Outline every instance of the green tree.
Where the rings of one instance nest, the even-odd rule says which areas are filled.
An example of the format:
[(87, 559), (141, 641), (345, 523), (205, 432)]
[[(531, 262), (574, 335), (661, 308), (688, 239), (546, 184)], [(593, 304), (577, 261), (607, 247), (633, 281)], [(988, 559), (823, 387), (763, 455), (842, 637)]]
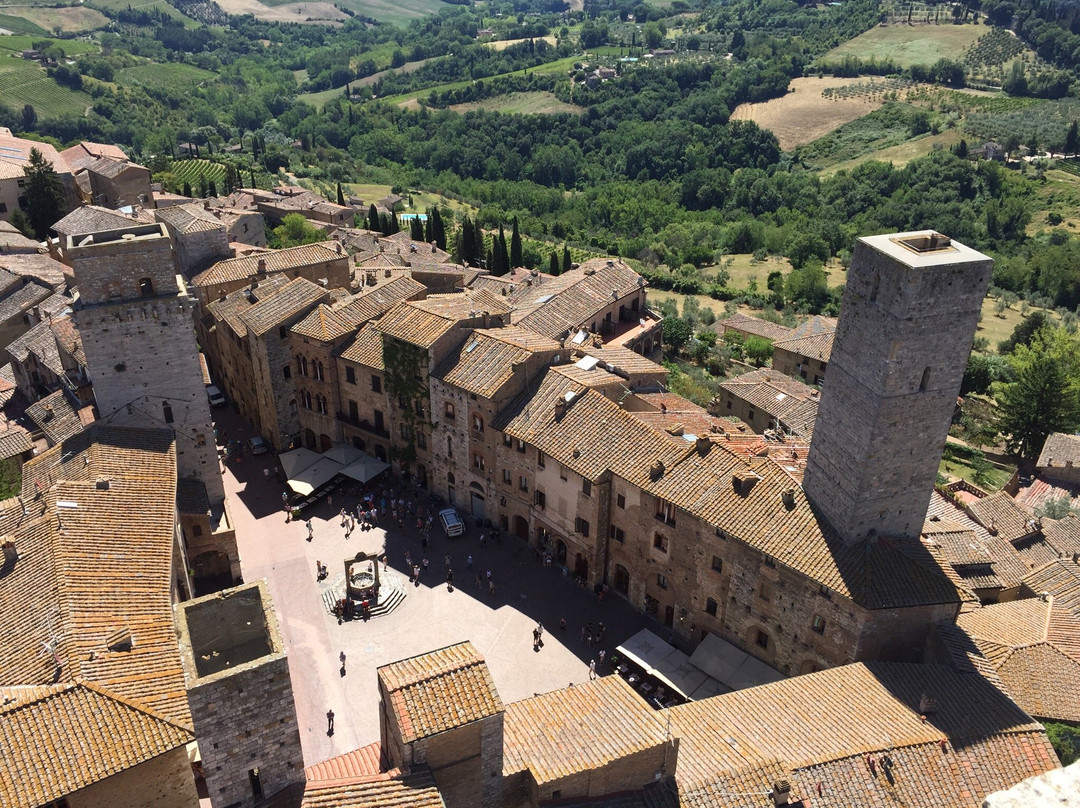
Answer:
[(679, 353), (692, 336), (692, 329), (689, 323), (682, 318), (668, 316), (662, 322), (662, 339), (666, 346), (674, 353)]
[(560, 273), (560, 263), (557, 254), (553, 251), (550, 255), (548, 274), (554, 276), (558, 276)]
[(562, 271), (564, 272), (569, 271), (572, 267), (572, 263), (571, 254), (568, 246), (564, 245), (562, 259)]
[(1029, 345), (1018, 345), (1008, 359), (1015, 380), (994, 385), (998, 411), (997, 427), (1004, 436), (1007, 450), (1016, 457), (1032, 460), (1037, 456), (1047, 436), (1053, 432), (1074, 432), (1080, 424), (1080, 350), (1075, 339), (1060, 328), (1046, 328), (1037, 332)]
[(1064, 143), (1064, 152), (1066, 156), (1075, 155), (1080, 148), (1080, 131), (1078, 131), (1078, 122), (1073, 119), (1067, 131)]
[(25, 177), (24, 190), (27, 216), (37, 239), (44, 240), (50, 227), (67, 213), (64, 190), (60, 179), (50, 162), (46, 160), (38, 149), (31, 148), (28, 164), (22, 169)]
[(378, 211), (376, 206), (373, 202), (369, 207), (367, 221), (367, 230), (376, 231), (380, 230), (380, 221)]
[(345, 200), (342, 186), (339, 181), (337, 184), (337, 204), (345, 207)]
[(510, 245), (509, 263), (511, 268), (517, 268), (523, 266), (522, 249), (522, 242), (519, 230), (519, 225), (518, 218), (515, 216), (512, 223), (512, 233)]
[(12, 211), (9, 217), (9, 223), (25, 236), (32, 239), (37, 237), (27, 215), (20, 207), (15, 207)]
[(1044, 310), (1036, 310), (1023, 319), (1015, 327), (1010, 337), (998, 344), (998, 352), (1003, 355), (1010, 354), (1020, 345), (1027, 346), (1031, 344), (1036, 334), (1052, 322)]
[(772, 341), (764, 338), (755, 336), (749, 336), (745, 341), (743, 345), (743, 351), (746, 359), (758, 367), (762, 367), (767, 362), (771, 359), (773, 351)]
[(292, 213), (283, 217), (282, 224), (271, 231), (270, 246), (276, 248), (283, 248), (318, 242), (324, 239), (326, 235), (324, 231), (308, 222), (301, 213)]
[(30, 104), (25, 104), (22, 111), (22, 128), (24, 132), (29, 132), (34, 130), (38, 120), (38, 116), (34, 107)]

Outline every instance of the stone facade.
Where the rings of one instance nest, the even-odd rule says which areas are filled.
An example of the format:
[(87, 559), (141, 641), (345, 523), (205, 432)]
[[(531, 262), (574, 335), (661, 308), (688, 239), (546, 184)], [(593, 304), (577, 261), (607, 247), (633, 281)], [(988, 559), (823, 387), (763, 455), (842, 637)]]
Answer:
[(385, 375), (381, 360), (381, 335), (369, 326), (356, 340), (379, 340), (378, 357), (373, 356), (362, 361), (360, 355), (346, 351), (336, 359), (340, 390), (342, 440), (383, 461), (388, 460), (392, 437), (387, 427), (387, 415), (390, 406), (385, 383)]
[(922, 527), (941, 454), (992, 269), (992, 259), (939, 235), (925, 232), (863, 238), (856, 242), (830, 362), (829, 383), (823, 392), (803, 489), (847, 543), (855, 542), (873, 533), (917, 539)]
[(66, 796), (65, 803), (69, 808), (198, 808), (199, 800), (186, 747), (180, 747), (171, 751), (107, 778)]
[(188, 698), (203, 763), (203, 770), (212, 807), (251, 806), (304, 779), (303, 758), (287, 660), (265, 580), (174, 606)]
[(218, 466), (212, 425), (191, 320), (194, 302), (175, 270), (170, 242), (162, 226), (137, 224), (125, 229), (69, 238), (65, 251), (72, 264), (79, 292), (74, 316), (83, 345), (101, 419), (117, 425), (171, 427), (176, 431), (178, 475), (184, 478), (197, 478), (205, 485), (210, 502), (221, 502), (225, 496)]

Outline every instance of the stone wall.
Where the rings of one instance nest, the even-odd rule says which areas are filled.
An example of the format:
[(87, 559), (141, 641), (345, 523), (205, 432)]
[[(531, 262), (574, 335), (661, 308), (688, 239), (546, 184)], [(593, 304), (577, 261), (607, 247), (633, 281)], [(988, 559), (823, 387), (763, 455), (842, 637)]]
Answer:
[[(348, 419), (342, 421), (342, 440), (384, 461), (389, 457), (390, 441), (388, 413), (390, 405), (386, 392), (385, 374), (380, 368), (370, 367), (338, 357), (336, 361), (341, 401), (341, 411)], [(376, 424), (376, 412), (381, 414), (383, 427), (379, 428)], [(350, 369), (353, 381), (349, 381)]]
[[(338, 363), (334, 354), (338, 342), (326, 342), (290, 333), (290, 348), (294, 359), (291, 371), (296, 391), (310, 393), (312, 400), (312, 408), (306, 408), (304, 396), (295, 396), (299, 404), (298, 423), (302, 445), (317, 451), (324, 451), (322, 435), (333, 442), (341, 442), (342, 432), (337, 413), (342, 411), (340, 396), (341, 388)], [(326, 413), (320, 413), (316, 405), (316, 396), (322, 396), (326, 402)]]
[(116, 774), (67, 796), (66, 803), (69, 808), (198, 808), (199, 800), (186, 747), (180, 747)]
[(620, 757), (599, 768), (576, 772), (566, 777), (536, 785), (531, 789), (535, 805), (555, 800), (598, 798), (607, 795), (639, 791), (655, 782), (657, 772), (673, 774), (676, 766), (678, 745), (678, 739), (674, 739), (671, 744), (661, 743), (638, 752)]

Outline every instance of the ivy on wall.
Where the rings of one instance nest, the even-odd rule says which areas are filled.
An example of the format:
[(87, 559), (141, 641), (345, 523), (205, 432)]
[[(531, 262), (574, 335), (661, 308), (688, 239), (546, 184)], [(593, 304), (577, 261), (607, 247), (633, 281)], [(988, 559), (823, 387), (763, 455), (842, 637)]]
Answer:
[(383, 334), (383, 361), (387, 394), (392, 406), (398, 406), (399, 419), (409, 427), (408, 443), (399, 448), (391, 447), (391, 459), (398, 463), (406, 471), (416, 458), (416, 433), (426, 425), (426, 418), (430, 411), (427, 379), (428, 357), (425, 349)]

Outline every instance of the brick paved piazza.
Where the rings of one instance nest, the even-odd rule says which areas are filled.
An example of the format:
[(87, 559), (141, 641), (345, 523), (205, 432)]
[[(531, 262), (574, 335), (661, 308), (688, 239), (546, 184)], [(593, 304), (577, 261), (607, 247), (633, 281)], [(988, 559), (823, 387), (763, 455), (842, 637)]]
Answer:
[[(405, 551), (416, 560), (424, 554), (416, 530), (401, 532), (380, 515), (382, 527), (345, 538), (338, 514), (342, 505), (356, 507), (356, 497), (335, 498), (332, 507), (323, 502), (303, 512), (314, 524), (314, 539), (309, 544), (304, 521), (286, 523), (281, 500), (284, 487), (273, 472), (278, 467), (275, 455), (245, 456), (238, 462), (230, 461), (223, 477), (234, 521), (245, 582), (267, 577), (287, 649), (306, 766), (379, 739), (376, 666), (469, 639), (486, 659), (502, 699), (507, 703), (588, 679), (588, 662), (597, 653), (579, 639), (584, 621), (604, 622), (608, 629), (602, 646), (608, 652), (647, 624), (664, 637), (668, 634), (620, 599), (611, 596), (601, 605), (591, 591), (582, 591), (556, 567), (542, 568), (525, 542), (512, 536), (480, 548), (477, 529), (471, 525), (464, 536), (448, 540), (436, 525), (427, 551), (430, 567), (419, 588), (407, 584), (407, 598), (390, 615), (340, 624), (323, 606), (324, 583), (316, 582), (316, 560), (329, 567), (328, 584), (344, 576), (344, 560), (360, 552), (388, 552), (390, 570), (406, 579)], [(246, 438), (254, 431), (226, 409), (215, 410), (218, 428), (227, 430), (229, 439)], [(470, 552), (479, 571), (491, 569), (497, 586), (495, 595), (477, 589), (465, 562)], [(545, 645), (537, 654), (532, 651), (532, 630), (539, 619), (545, 625)], [(451, 593), (445, 583), (445, 554), (451, 553), (457, 588)], [(335, 710), (335, 735), (326, 736), (326, 710)], [(346, 674), (341, 676), (339, 654), (346, 653)], [(560, 616), (568, 620), (565, 636), (558, 629)]]

